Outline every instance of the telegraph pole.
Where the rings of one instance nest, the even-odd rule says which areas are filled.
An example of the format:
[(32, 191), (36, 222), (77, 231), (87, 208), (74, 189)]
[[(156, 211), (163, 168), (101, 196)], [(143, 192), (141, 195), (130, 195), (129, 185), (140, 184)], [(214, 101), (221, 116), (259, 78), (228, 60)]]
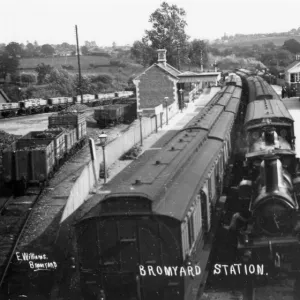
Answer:
[(203, 52), (201, 48), (200, 53), (200, 58), (201, 68), (201, 72), (203, 72)]
[(180, 46), (178, 42), (177, 45), (177, 69), (180, 70), (180, 54), (179, 56), (180, 52), (179, 54)]
[(81, 103), (83, 103), (82, 85), (81, 82), (81, 75), (80, 58), (79, 45), (78, 38), (78, 34), (77, 25), (75, 25), (76, 36), (77, 50), (78, 65), (79, 75), (79, 88), (81, 99)]

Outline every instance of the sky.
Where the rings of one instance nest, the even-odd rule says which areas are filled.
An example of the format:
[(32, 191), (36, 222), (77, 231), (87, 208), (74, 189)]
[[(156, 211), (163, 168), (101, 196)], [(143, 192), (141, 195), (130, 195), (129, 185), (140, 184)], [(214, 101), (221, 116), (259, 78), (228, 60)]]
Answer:
[[(98, 46), (111, 46), (114, 41), (118, 45), (132, 44), (136, 40), (140, 40), (143, 36), (146, 29), (150, 29), (149, 17), (159, 6), (164, 0), (31, 0), (2, 0), (0, 23), (1, 28), (0, 35), (0, 43), (8, 44), (10, 42), (24, 43), (37, 41), (41, 45), (46, 43), (53, 44), (60, 44), (64, 42), (71, 44), (76, 44), (75, 25), (78, 25), (79, 44), (84, 45), (84, 41), (95, 41)], [(300, 0), (182, 0), (168, 0), (168, 4), (174, 4), (186, 10), (186, 20), (188, 24), (185, 32), (193, 39), (214, 39), (222, 37), (225, 33), (231, 35), (238, 33), (246, 34), (253, 33), (260, 33), (283, 32), (300, 27)]]

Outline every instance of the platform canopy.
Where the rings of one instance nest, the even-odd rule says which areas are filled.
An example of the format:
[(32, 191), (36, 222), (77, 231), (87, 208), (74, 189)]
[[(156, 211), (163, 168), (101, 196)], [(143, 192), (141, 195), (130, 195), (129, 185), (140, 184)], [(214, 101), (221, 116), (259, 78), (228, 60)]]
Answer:
[(221, 73), (219, 72), (207, 72), (197, 73), (189, 71), (185, 72), (184, 72), (176, 76), (179, 78), (178, 84), (179, 83), (190, 83), (209, 82), (216, 82), (220, 80), (221, 78)]

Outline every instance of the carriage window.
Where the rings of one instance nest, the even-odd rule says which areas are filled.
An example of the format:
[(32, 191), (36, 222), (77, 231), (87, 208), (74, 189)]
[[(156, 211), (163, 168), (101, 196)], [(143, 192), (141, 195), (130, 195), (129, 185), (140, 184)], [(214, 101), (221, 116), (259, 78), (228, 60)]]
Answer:
[(191, 250), (191, 248), (193, 244), (195, 239), (194, 232), (194, 212), (192, 212), (188, 220), (188, 225), (189, 241), (189, 247)]
[(188, 227), (186, 222), (183, 222), (181, 226), (182, 234), (182, 245), (183, 259), (185, 259), (185, 257), (189, 250), (188, 239)]
[(214, 199), (215, 197), (216, 190), (215, 183), (215, 172), (213, 171), (212, 173), (210, 183), (211, 181), (211, 198), (213, 203), (215, 203)]
[[(208, 187), (209, 199), (211, 199), (212, 195), (212, 189), (211, 180), (211, 176), (208, 180)], [(210, 177), (212, 174), (211, 172)]]

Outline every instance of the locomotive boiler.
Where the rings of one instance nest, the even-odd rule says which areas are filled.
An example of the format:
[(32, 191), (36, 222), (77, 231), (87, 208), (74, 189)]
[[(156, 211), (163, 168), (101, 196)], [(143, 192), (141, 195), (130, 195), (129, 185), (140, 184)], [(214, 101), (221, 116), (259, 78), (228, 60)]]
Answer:
[[(248, 207), (250, 212), (250, 216), (247, 221), (245, 226), (239, 227), (237, 248), (239, 255), (244, 259), (249, 259), (249, 254), (252, 259), (258, 259), (264, 263), (275, 263), (276, 267), (290, 268), (287, 264), (294, 262), (300, 247), (298, 233), (299, 235), (300, 224), (298, 215), (299, 209), (300, 176), (293, 177), (285, 170), (278, 156), (271, 153), (264, 157), (261, 163), (258, 177), (255, 181), (249, 180), (242, 180), (238, 188), (239, 194), (239, 201), (244, 202), (243, 208)], [(241, 216), (246, 211), (241, 211)], [(296, 267), (295, 263), (292, 267)]]

